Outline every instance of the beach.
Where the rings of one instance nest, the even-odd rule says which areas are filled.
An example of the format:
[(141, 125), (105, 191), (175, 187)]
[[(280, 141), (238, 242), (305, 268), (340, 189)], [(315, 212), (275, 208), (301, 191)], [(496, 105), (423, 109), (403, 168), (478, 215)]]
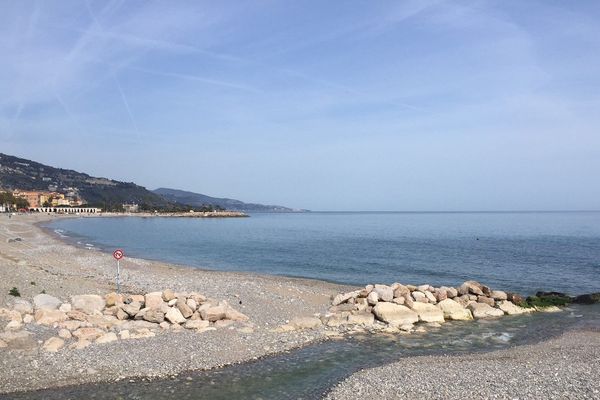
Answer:
[[(34, 344), (19, 350), (0, 349), (0, 394), (96, 382), (167, 377), (188, 371), (204, 370), (253, 360), (328, 339), (327, 330), (311, 329), (282, 332), (276, 329), (292, 319), (325, 312), (331, 304), (331, 295), (357, 288), (322, 281), (245, 273), (213, 271), (127, 257), (121, 262), (123, 289), (126, 293), (139, 294), (168, 289), (180, 292), (198, 292), (213, 298), (227, 301), (249, 317), (249, 321), (201, 333), (184, 329), (159, 331), (154, 337), (89, 346), (79, 350), (65, 349), (55, 353), (41, 351), (40, 344), (54, 334), (35, 324), (27, 325), (35, 340)], [(358, 395), (379, 398), (458, 398), (469, 392), (470, 398), (598, 398), (600, 330), (588, 327), (536, 344), (517, 347), (513, 349), (468, 355), (409, 357), (392, 364), (357, 372), (337, 385), (328, 395), (331, 399), (354, 398)], [(0, 218), (0, 250), (1, 308), (10, 305), (15, 299), (7, 293), (15, 286), (23, 298), (30, 299), (43, 291), (64, 301), (77, 294), (97, 294), (103, 296), (115, 290), (115, 262), (110, 254), (68, 244), (36, 225), (52, 219), (68, 217), (31, 214)]]
[[(30, 351), (8, 352), (0, 359), (0, 392), (21, 391), (98, 381), (107, 381), (137, 377), (163, 377), (189, 370), (208, 369), (246, 361), (292, 349), (325, 338), (322, 330), (278, 333), (274, 329), (292, 318), (324, 311), (329, 304), (331, 294), (350, 288), (321, 281), (238, 273), (209, 271), (126, 257), (121, 263), (123, 291), (127, 293), (140, 293), (170, 289), (178, 291), (196, 291), (215, 298), (229, 301), (240, 311), (249, 316), (251, 329), (221, 329), (200, 334), (188, 331), (159, 333), (156, 337), (119, 342), (104, 346), (90, 346), (82, 350), (45, 353), (35, 348)], [(42, 291), (67, 301), (71, 295), (88, 294), (104, 295), (115, 290), (115, 261), (111, 255), (69, 245), (47, 234), (35, 224), (55, 217), (38, 214), (3, 217), (0, 221), (0, 278), (2, 282), (0, 301), (4, 307), (15, 299), (7, 293), (13, 286), (18, 288), (22, 297), (29, 300)], [(33, 328), (37, 340), (44, 340), (52, 335)], [(9, 243), (9, 239), (17, 237), (23, 240)]]

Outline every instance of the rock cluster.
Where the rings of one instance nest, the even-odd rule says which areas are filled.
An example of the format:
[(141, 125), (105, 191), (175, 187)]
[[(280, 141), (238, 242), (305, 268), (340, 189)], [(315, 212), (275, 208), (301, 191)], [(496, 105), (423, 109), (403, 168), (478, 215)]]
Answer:
[(154, 292), (143, 295), (127, 295), (110, 293), (103, 297), (91, 294), (72, 296), (69, 303), (64, 303), (55, 297), (45, 294), (39, 294), (33, 298), (33, 304), (23, 299), (15, 299), (12, 309), (0, 308), (0, 318), (8, 320), (4, 333), (0, 333), (0, 347), (21, 348), (32, 347), (33, 340), (31, 332), (22, 329), (28, 324), (42, 325), (56, 330), (57, 335), (43, 342), (42, 351), (57, 352), (70, 341), (69, 348), (82, 349), (93, 343), (102, 344), (122, 340), (156, 336), (155, 332), (168, 329), (173, 330), (191, 329), (201, 332), (227, 326), (237, 321), (247, 321), (248, 317), (233, 308), (225, 301), (217, 301), (196, 293), (175, 293), (168, 289), (161, 292)]
[(411, 332), (417, 322), (440, 324), (448, 320), (466, 320), (497, 317), (507, 314), (522, 314), (532, 310), (516, 305), (524, 299), (519, 295), (492, 289), (475, 281), (467, 281), (457, 288), (441, 286), (436, 288), (430, 285), (405, 285), (398, 283), (391, 285), (368, 285), (362, 289), (336, 295), (332, 301), (332, 305), (327, 314), (312, 318), (308, 321), (293, 320), (279, 329), (283, 331), (297, 329), (314, 328), (318, 321), (326, 327), (342, 329), (357, 325), (371, 329), (382, 329), (390, 332), (399, 331)]

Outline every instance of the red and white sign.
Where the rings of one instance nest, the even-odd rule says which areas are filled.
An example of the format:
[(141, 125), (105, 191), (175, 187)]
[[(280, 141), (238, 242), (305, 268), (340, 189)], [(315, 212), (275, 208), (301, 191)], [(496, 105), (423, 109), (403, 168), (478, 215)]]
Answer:
[(113, 252), (113, 257), (117, 260), (119, 260), (123, 258), (124, 256), (124, 251), (120, 249), (118, 249)]

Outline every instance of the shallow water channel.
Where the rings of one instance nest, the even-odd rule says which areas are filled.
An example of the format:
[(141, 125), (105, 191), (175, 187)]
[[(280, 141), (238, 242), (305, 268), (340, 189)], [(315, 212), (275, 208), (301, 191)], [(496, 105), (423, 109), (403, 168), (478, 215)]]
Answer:
[(587, 325), (600, 327), (600, 305), (587, 306), (573, 306), (559, 313), (537, 313), (521, 316), (508, 316), (500, 319), (447, 323), (438, 328), (428, 328), (428, 333), (415, 333), (408, 335), (358, 335), (346, 339), (329, 341), (256, 361), (214, 370), (184, 373), (175, 378), (147, 381), (123, 381), (115, 383), (91, 384), (9, 395), (1, 398), (24, 399), (201, 399), (319, 399), (337, 383), (354, 372), (364, 368), (373, 367), (400, 360), (404, 357), (424, 355), (469, 353), (502, 349), (517, 345), (534, 343), (560, 334), (567, 330)]

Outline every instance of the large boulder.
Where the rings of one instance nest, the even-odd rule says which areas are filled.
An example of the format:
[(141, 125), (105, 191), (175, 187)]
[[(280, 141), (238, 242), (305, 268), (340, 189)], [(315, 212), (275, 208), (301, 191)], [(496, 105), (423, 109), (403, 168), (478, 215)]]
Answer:
[(591, 304), (600, 303), (600, 292), (596, 293), (593, 293), (581, 295), (577, 296), (573, 301), (574, 303), (581, 304)]
[(203, 320), (207, 320), (213, 322), (227, 318), (226, 317), (227, 311), (227, 307), (222, 304), (218, 304), (220, 305), (205, 307), (200, 307), (199, 311), (201, 316)]
[(461, 295), (467, 294), (482, 295), (490, 295), (490, 289), (486, 286), (483, 285), (478, 282), (474, 281), (465, 281), (458, 289), (458, 293)]
[(106, 302), (104, 298), (98, 295), (77, 295), (71, 297), (72, 308), (79, 311), (83, 312), (87, 314), (93, 314), (96, 312), (100, 312), (105, 308)]
[(502, 316), (504, 315), (504, 311), (490, 306), (490, 305), (483, 303), (470, 303), (467, 307), (472, 313), (474, 318), (478, 319), (485, 318), (490, 318)]
[(379, 298), (381, 301), (390, 302), (393, 300), (394, 296), (394, 290), (389, 286), (376, 284), (374, 287), (373, 291), (374, 291), (378, 294)]
[(361, 313), (352, 314), (348, 316), (347, 323), (350, 324), (357, 324), (362, 325), (369, 326), (373, 325), (374, 321), (374, 315), (370, 312), (359, 312)]
[(518, 306), (511, 302), (506, 300), (499, 302), (499, 309), (503, 311), (505, 314), (510, 315), (516, 315), (525, 313), (530, 312), (530, 309), (528, 309)]
[(335, 297), (332, 302), (332, 305), (335, 306), (344, 303), (352, 298), (353, 298), (357, 297), (360, 293), (361, 291), (359, 290), (358, 290), (346, 293), (341, 293), (335, 296)]
[(173, 324), (180, 324), (186, 321), (186, 319), (182, 314), (179, 309), (175, 307), (171, 307), (167, 312), (165, 315), (165, 319), (172, 323)]
[(379, 296), (377, 292), (373, 291), (372, 291), (368, 294), (367, 299), (367, 301), (369, 305), (373, 306), (377, 304), (379, 300)]
[(66, 314), (58, 310), (52, 309), (40, 309), (35, 312), (34, 316), (35, 320), (38, 324), (45, 325), (50, 325), (67, 320), (68, 318)]
[(452, 320), (469, 320), (474, 319), (470, 310), (464, 308), (457, 302), (451, 299), (446, 299), (441, 301), (436, 306), (443, 312), (444, 318)]
[(163, 300), (163, 293), (161, 292), (152, 292), (147, 294), (146, 293), (144, 302), (145, 304), (145, 308), (161, 308), (165, 302)]
[(54, 310), (58, 309), (61, 305), (62, 301), (54, 297), (47, 294), (37, 294), (33, 299), (34, 305), (36, 310), (45, 309)]
[(443, 311), (432, 304), (417, 302), (413, 304), (412, 310), (417, 313), (420, 321), (427, 322), (435, 322), (444, 323), (444, 315)]
[(24, 299), (16, 298), (14, 301), (13, 310), (17, 311), (22, 314), (29, 314), (33, 313), (33, 308), (32, 304), (28, 301)]
[(491, 298), (498, 301), (507, 300), (507, 293), (503, 291), (495, 290), (493, 290), (490, 295)]
[(412, 324), (418, 322), (419, 318), (417, 313), (405, 306), (387, 302), (379, 302), (373, 309), (373, 313), (375, 314), (376, 318), (391, 325), (398, 326), (406, 324)]

